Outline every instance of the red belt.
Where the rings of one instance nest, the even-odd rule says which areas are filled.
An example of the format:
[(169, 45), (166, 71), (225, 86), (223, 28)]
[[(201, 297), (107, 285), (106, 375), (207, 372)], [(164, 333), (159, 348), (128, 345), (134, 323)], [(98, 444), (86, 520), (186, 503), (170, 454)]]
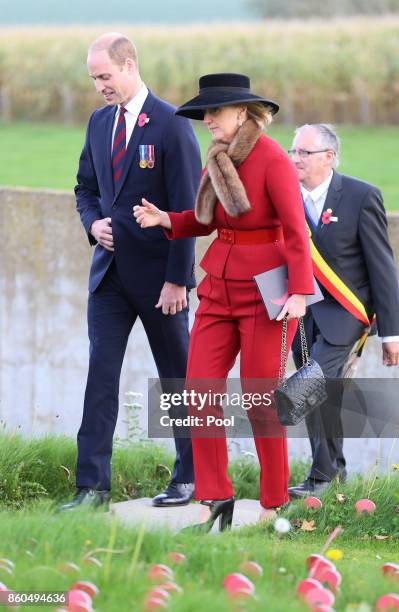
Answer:
[(218, 237), (221, 241), (229, 244), (248, 245), (261, 244), (275, 242), (283, 239), (283, 234), (281, 226), (275, 228), (252, 230), (233, 230), (225, 228), (218, 229)]

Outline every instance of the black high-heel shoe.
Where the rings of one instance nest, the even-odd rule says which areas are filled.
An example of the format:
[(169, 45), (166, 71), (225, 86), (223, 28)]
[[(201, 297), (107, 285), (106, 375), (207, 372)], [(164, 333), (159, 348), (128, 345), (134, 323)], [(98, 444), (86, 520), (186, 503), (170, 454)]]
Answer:
[(223, 531), (231, 529), (235, 500), (233, 496), (224, 500), (204, 500), (200, 502), (203, 505), (210, 507), (210, 515), (206, 522), (194, 525), (181, 530), (183, 531), (197, 533), (208, 533), (212, 528), (217, 518), (219, 517), (219, 531)]

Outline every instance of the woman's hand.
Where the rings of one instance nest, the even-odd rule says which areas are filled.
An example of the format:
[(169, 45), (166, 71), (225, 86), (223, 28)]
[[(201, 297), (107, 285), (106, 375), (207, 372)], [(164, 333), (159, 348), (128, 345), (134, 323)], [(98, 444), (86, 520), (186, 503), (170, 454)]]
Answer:
[(171, 229), (171, 223), (168, 215), (166, 212), (159, 209), (144, 198), (142, 198), (142, 206), (136, 205), (133, 208), (133, 214), (135, 217), (138, 224), (143, 228), (147, 228), (156, 226), (160, 226), (166, 229)]
[(287, 320), (298, 319), (305, 315), (306, 309), (306, 296), (299, 294), (292, 294), (287, 300), (284, 306), (279, 314), (276, 319), (278, 321), (282, 320), (287, 313)]

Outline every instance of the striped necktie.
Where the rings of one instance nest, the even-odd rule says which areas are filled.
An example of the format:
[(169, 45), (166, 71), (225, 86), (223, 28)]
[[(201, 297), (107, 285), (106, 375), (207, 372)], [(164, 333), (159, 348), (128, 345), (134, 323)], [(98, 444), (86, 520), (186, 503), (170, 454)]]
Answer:
[(126, 124), (125, 117), (126, 109), (121, 106), (119, 110), (119, 115), (115, 131), (112, 149), (112, 170), (114, 186), (116, 187), (121, 177), (126, 149)]

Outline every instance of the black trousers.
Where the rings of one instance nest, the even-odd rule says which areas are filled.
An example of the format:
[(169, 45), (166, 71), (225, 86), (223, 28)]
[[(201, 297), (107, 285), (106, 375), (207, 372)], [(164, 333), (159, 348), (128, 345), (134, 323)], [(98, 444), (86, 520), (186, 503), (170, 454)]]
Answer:
[[(319, 363), (327, 380), (328, 398), (325, 403), (310, 414), (306, 421), (312, 452), (312, 465), (308, 477), (329, 482), (338, 474), (346, 475), (345, 467), (346, 461), (343, 452), (343, 438), (341, 416), (341, 409), (343, 394), (343, 386), (340, 381), (345, 363), (352, 349), (353, 345), (336, 346), (329, 343), (324, 339), (311, 315), (307, 315), (306, 328), (308, 344), (311, 356)], [(294, 363), (298, 369), (302, 364), (301, 353), (293, 352)]]
[[(175, 315), (163, 315), (161, 309), (154, 308), (160, 294), (140, 296), (126, 290), (119, 277), (115, 262), (113, 262), (100, 285), (95, 292), (89, 295), (88, 306), (88, 329), (90, 344), (89, 369), (86, 388), (82, 423), (77, 436), (78, 450), (77, 477), (77, 487), (89, 487), (108, 491), (111, 487), (111, 461), (113, 437), (118, 415), (120, 375), (129, 335), (138, 316), (142, 322), (147, 336), (160, 378), (185, 378), (189, 341), (188, 318), (188, 308)], [(171, 479), (176, 482), (194, 482), (191, 440), (188, 438), (175, 438), (176, 458)]]

